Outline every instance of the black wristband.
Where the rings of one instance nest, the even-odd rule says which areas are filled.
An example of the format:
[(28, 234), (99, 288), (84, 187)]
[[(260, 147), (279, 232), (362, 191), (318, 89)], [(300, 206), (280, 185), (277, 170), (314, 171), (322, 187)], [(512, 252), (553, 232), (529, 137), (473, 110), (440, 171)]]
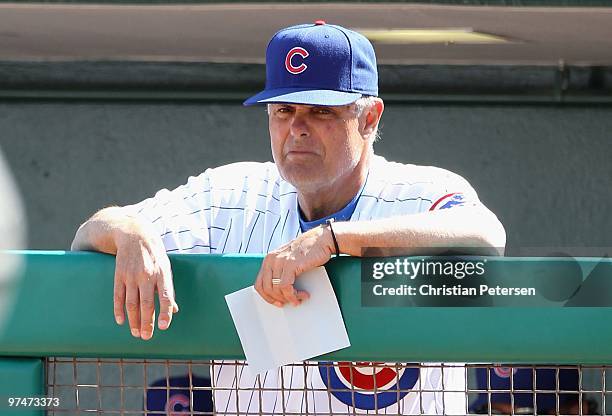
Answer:
[(332, 219), (329, 219), (325, 222), (328, 226), (332, 236), (333, 241), (335, 248), (336, 253), (335, 254), (336, 257), (340, 255), (340, 252), (338, 243), (334, 232), (332, 226), (332, 224), (334, 221), (333, 217)]

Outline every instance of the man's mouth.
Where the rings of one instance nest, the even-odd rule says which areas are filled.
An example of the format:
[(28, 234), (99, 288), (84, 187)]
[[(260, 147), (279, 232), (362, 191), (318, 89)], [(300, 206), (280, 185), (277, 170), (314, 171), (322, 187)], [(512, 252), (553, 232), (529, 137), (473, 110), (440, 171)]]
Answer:
[(305, 150), (292, 150), (288, 152), (287, 151), (287, 156), (301, 156), (316, 155), (316, 153), (311, 151)]

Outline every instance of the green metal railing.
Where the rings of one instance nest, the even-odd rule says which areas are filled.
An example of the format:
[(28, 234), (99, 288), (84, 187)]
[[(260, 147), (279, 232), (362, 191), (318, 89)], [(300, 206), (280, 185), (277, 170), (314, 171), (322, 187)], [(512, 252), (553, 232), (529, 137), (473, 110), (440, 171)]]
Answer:
[[(156, 331), (154, 338), (147, 342), (131, 337), (127, 327), (119, 327), (114, 322), (112, 308), (114, 257), (104, 254), (52, 252), (24, 252), (25, 270), (11, 288), (17, 299), (0, 335), (0, 355), (29, 357), (70, 355), (88, 357), (125, 357), (183, 359), (237, 359), (244, 356), (223, 295), (253, 284), (263, 256), (245, 255), (171, 255), (176, 294), (181, 310), (175, 317), (169, 331)], [(495, 362), (534, 363), (539, 362), (612, 364), (612, 307), (514, 308), (493, 307), (456, 308), (364, 307), (361, 303), (361, 259), (342, 257), (330, 261), (326, 267), (335, 290), (352, 344), (350, 348), (330, 354), (324, 358), (339, 360), (371, 359), (393, 361), (410, 355), (414, 361)], [(487, 268), (489, 273), (510, 279), (519, 274), (542, 273), (542, 269), (557, 270), (568, 258), (488, 258)], [(596, 263), (600, 274), (612, 270), (612, 259), (579, 258), (577, 264), (592, 268)], [(174, 348), (177, 337), (182, 340), (180, 349)], [(519, 333), (522, 341), (516, 342)]]

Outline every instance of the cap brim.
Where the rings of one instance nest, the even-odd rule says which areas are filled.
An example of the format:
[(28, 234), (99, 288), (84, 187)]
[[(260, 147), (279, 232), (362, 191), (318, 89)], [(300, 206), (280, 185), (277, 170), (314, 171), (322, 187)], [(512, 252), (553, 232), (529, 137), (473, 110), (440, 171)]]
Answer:
[(247, 106), (258, 104), (279, 103), (286, 103), (312, 105), (337, 106), (351, 104), (361, 97), (361, 93), (317, 89), (309, 90), (300, 89), (300, 90), (284, 88), (280, 89), (265, 90), (247, 99), (242, 105)]

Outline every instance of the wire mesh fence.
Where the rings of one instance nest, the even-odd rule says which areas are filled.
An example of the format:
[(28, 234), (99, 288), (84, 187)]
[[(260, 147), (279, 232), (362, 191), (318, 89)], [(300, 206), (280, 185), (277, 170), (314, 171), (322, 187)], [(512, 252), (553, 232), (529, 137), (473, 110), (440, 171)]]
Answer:
[[(238, 376), (249, 369), (243, 361), (187, 361), (175, 360), (95, 359), (64, 357), (46, 358), (47, 374), (47, 396), (60, 398), (60, 405), (47, 411), (51, 415), (119, 414), (126, 415), (336, 415), (373, 414), (400, 415), (456, 414), (523, 415), (527, 414), (584, 415), (612, 415), (612, 381), (608, 380), (609, 366), (508, 365), (476, 364), (465, 365), (433, 363), (409, 364), (374, 362), (309, 362), (298, 363), (254, 377), (252, 386), (245, 387), (235, 381), (230, 385), (219, 382), (219, 367), (230, 368)], [(440, 384), (425, 381), (433, 374), (440, 374)], [(314, 373), (323, 383), (314, 382)], [(458, 373), (464, 380), (456, 380)], [(450, 373), (455, 379), (451, 384)]]

